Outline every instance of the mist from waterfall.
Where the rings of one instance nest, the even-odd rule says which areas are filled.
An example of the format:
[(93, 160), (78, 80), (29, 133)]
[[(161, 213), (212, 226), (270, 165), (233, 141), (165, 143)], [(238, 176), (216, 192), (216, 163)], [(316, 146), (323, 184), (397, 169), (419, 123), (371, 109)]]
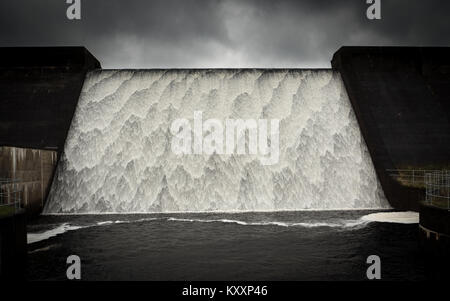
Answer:
[[(174, 70), (101, 70), (90, 72), (86, 79), (44, 211), (48, 213), (175, 212), (222, 211), (258, 211), (322, 209), (389, 208), (377, 178), (367, 149), (339, 73), (331, 70), (282, 70), (234, 69)], [(272, 165), (262, 165), (257, 155), (223, 154), (175, 154), (171, 149), (172, 135), (169, 128), (174, 120), (184, 118), (193, 121), (194, 111), (203, 111), (203, 119), (279, 119), (279, 162)]]

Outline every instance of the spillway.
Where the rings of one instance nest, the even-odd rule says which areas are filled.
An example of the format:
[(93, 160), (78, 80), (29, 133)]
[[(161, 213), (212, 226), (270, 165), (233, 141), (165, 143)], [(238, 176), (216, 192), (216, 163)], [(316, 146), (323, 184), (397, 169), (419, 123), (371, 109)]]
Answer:
[[(85, 81), (62, 155), (55, 174), (44, 213), (177, 212), (220, 211), (259, 211), (321, 209), (385, 208), (389, 207), (375, 173), (373, 165), (339, 73), (332, 70), (310, 70), (294, 69), (286, 70), (230, 69), (190, 70), (173, 69), (169, 70), (99, 70), (90, 72)], [(170, 129), (174, 121), (181, 118), (192, 121), (195, 113), (201, 111), (204, 119), (279, 120), (279, 158), (275, 164), (265, 165), (257, 155), (232, 153), (176, 154), (172, 148), (173, 134)]]

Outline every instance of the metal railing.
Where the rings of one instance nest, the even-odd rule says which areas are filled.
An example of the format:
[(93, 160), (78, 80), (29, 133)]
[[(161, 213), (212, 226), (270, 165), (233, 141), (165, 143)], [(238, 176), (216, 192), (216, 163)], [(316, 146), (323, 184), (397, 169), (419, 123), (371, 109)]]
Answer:
[(426, 174), (425, 180), (426, 192), (426, 202), (432, 205), (443, 208), (450, 209), (450, 171), (435, 171)]
[(425, 189), (425, 200), (427, 203), (438, 207), (450, 209), (450, 170), (424, 170), (402, 169), (388, 169), (387, 171), (389, 175), (401, 184), (407, 186)]
[(12, 179), (0, 178), (0, 208), (12, 208), (15, 213), (21, 208), (21, 199), (22, 191), (19, 179)]

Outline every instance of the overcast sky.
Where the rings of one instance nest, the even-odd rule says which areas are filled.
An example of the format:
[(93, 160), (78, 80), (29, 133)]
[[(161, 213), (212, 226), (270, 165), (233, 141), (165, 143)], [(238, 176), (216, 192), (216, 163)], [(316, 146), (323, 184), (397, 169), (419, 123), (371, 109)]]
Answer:
[(81, 0), (81, 20), (70, 21), (66, 18), (67, 0), (0, 0), (0, 46), (52, 46), (79, 45), (86, 46), (101, 62), (104, 68), (249, 67), (329, 67), (332, 55), (340, 46), (349, 45), (450, 46), (450, 0), (381, 0), (381, 10), (382, 20), (371, 21), (366, 18), (366, 0), (286, 0), (282, 1), (268, 0), (110, 0)]

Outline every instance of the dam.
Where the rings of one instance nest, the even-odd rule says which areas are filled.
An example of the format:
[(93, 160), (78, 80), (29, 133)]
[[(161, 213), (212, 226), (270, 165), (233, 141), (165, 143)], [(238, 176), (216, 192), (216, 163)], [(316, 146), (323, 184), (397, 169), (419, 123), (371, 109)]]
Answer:
[[(189, 212), (216, 211), (262, 211), (320, 209), (368, 209), (389, 207), (375, 173), (373, 165), (339, 73), (331, 70), (262, 70), (255, 69), (213, 70), (112, 70), (92, 71), (87, 75), (45, 208), (44, 213)], [(204, 119), (279, 119), (279, 161), (269, 166), (262, 164), (255, 155), (237, 154), (175, 154), (171, 149), (170, 125), (178, 118), (192, 119), (194, 111), (202, 111)]]
[[(174, 199), (184, 196), (196, 201), (191, 210), (261, 210), (392, 207), (397, 209), (417, 211), (425, 195), (424, 171), (448, 169), (450, 148), (447, 92), (450, 64), (447, 48), (395, 47), (342, 47), (333, 56), (331, 69), (314, 70), (288, 69), (205, 69), (102, 70), (98, 60), (83, 47), (1, 48), (4, 59), (0, 63), (1, 106), (0, 115), (0, 178), (18, 177), (29, 216), (36, 216), (45, 208), (45, 213), (112, 212), (186, 210), (189, 206), (173, 203), (172, 208), (161, 209), (156, 197)], [(254, 156), (205, 155), (185, 156), (163, 155), (158, 147), (170, 145), (170, 123), (179, 118), (187, 118), (189, 123), (196, 111), (204, 114), (204, 119), (215, 119), (221, 122), (231, 119), (271, 119), (280, 121), (280, 156), (274, 166), (262, 167), (252, 162)], [(222, 172), (237, 172), (237, 178), (230, 182), (227, 174), (221, 174), (224, 185), (233, 185), (229, 191), (206, 182), (208, 159), (228, 166)], [(173, 177), (175, 167), (183, 173), (187, 182), (185, 191), (180, 190), (180, 180)], [(75, 187), (87, 189), (74, 204), (63, 198), (74, 198)], [(422, 182), (410, 183), (407, 177), (415, 171), (422, 175)], [(155, 187), (144, 186), (142, 180), (149, 177), (157, 177)], [(210, 205), (199, 192), (205, 185), (209, 187)], [(127, 132), (142, 135), (133, 142), (126, 142)], [(238, 204), (238, 196), (251, 198), (249, 205)], [(126, 194), (129, 201), (120, 204), (117, 200)], [(107, 189), (108, 179), (119, 186)], [(83, 177), (101, 175), (94, 182)], [(109, 162), (102, 160), (103, 156), (115, 155)], [(345, 173), (344, 185), (335, 185)], [(284, 189), (289, 181), (293, 183), (291, 191)], [(89, 151), (89, 157), (80, 150), (83, 146)], [(340, 147), (345, 148), (348, 156), (343, 156)], [(155, 164), (155, 158), (168, 159)], [(199, 169), (194, 170), (193, 163), (199, 163)], [(210, 174), (219, 177), (217, 170)], [(137, 174), (129, 174), (135, 167)], [(77, 181), (67, 180), (73, 175)], [(14, 156), (18, 152), (27, 156)]]
[[(22, 48), (4, 49), (0, 69), (0, 171), (3, 178), (18, 177), (13, 183), (22, 190), (22, 210), (14, 215), (0, 216), (1, 263), (0, 278), (24, 278), (28, 259), (28, 280), (64, 280), (67, 254), (77, 254), (83, 261), (83, 279), (88, 280), (365, 280), (366, 255), (376, 253), (383, 261), (383, 279), (433, 280), (425, 269), (424, 258), (437, 259), (431, 266), (439, 267), (448, 254), (448, 209), (420, 203), (430, 191), (423, 181), (411, 183), (392, 176), (392, 171), (422, 171), (447, 169), (450, 153), (448, 96), (450, 61), (447, 48), (343, 47), (334, 54), (331, 69), (163, 69), (107, 70), (83, 47), (63, 48)], [(245, 122), (245, 130), (228, 131), (227, 122)], [(183, 151), (173, 151), (180, 135), (185, 138)], [(419, 253), (418, 238), (426, 255)], [(1, 193), (7, 193), (7, 187), (2, 183)], [(268, 165), (264, 156), (273, 155)], [(438, 280), (447, 277), (440, 270)], [(227, 143), (231, 132), (234, 143)]]

